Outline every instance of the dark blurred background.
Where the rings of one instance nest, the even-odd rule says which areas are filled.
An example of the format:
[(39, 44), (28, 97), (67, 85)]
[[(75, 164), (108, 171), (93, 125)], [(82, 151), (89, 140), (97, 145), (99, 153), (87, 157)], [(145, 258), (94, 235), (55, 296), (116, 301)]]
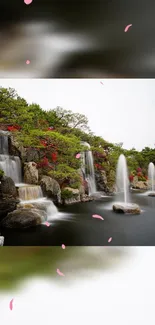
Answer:
[[(0, 0), (0, 77), (47, 78), (100, 78), (104, 77), (143, 78), (155, 78), (155, 2), (152, 0), (90, 0), (77, 1), (57, 0), (33, 0), (30, 5), (25, 5), (23, 0), (14, 2), (10, 0)], [(132, 26), (125, 34), (124, 30), (127, 24), (132, 24)], [(26, 60), (30, 60), (30, 65), (25, 64)]]

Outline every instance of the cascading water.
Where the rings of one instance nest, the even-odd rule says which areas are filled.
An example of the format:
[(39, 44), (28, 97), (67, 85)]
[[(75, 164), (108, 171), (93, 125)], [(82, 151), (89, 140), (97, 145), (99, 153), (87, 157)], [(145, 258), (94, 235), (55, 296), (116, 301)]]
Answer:
[(9, 138), (10, 132), (4, 131), (0, 131), (0, 167), (4, 172), (6, 176), (11, 177), (15, 184), (18, 191), (20, 202), (20, 206), (23, 207), (27, 205), (27, 206), (31, 204), (35, 207), (42, 210), (44, 205), (44, 207), (46, 207), (47, 216), (47, 220), (52, 222), (55, 218), (60, 220), (61, 218), (66, 219), (70, 218), (69, 214), (59, 213), (57, 208), (51, 200), (49, 200), (45, 197), (43, 197), (43, 194), (40, 186), (35, 185), (31, 185), (22, 183), (22, 171), (20, 158), (16, 156), (10, 156), (9, 153), (9, 144), (8, 140)]
[(22, 183), (22, 179), (21, 162), (19, 157), (15, 156), (11, 156), (9, 155), (9, 151), (8, 138), (10, 133), (5, 131), (0, 131), (0, 169), (4, 170), (5, 175), (12, 178), (15, 183), (18, 190), (19, 197), (21, 206), (23, 206), (28, 203), (31, 204), (41, 205), (45, 205), (46, 207), (47, 214), (48, 218), (48, 220), (53, 218), (53, 216), (57, 216), (58, 215), (58, 211), (56, 207), (52, 201), (48, 200), (44, 197), (40, 186), (35, 185), (31, 185)]
[[(88, 150), (81, 153), (82, 163), (82, 167), (81, 167), (86, 179), (88, 183), (88, 187), (89, 195), (92, 195), (97, 192), (96, 186), (95, 175), (94, 166), (93, 155), (91, 150)], [(84, 142), (81, 143), (81, 144), (89, 149), (90, 149), (90, 145), (88, 143)]]
[(126, 160), (125, 156), (122, 154), (121, 154), (118, 160), (116, 174), (116, 184), (118, 196), (122, 202), (127, 203), (129, 203), (130, 199), (129, 198), (129, 183), (128, 172)]
[(40, 208), (44, 206), (47, 213), (47, 219), (48, 221), (52, 220), (56, 217), (57, 219), (58, 215), (58, 210), (57, 208), (51, 200), (49, 200), (45, 197), (43, 195), (41, 187), (37, 185), (19, 184), (18, 186), (18, 190), (20, 202), (21, 206), (25, 207), (26, 206), (32, 205), (37, 208)]
[(153, 192), (155, 191), (155, 167), (153, 163), (151, 163), (153, 162), (149, 163), (148, 170), (148, 181), (150, 190)]
[(43, 197), (43, 194), (40, 186), (26, 185), (22, 186), (20, 186), (18, 190), (19, 196), (19, 197), (22, 201), (26, 201), (39, 199)]
[(2, 131), (0, 131), (0, 169), (4, 171), (5, 175), (12, 178), (15, 183), (21, 183), (22, 179), (21, 166), (20, 158), (16, 156), (11, 156), (9, 155), (8, 142), (8, 132)]

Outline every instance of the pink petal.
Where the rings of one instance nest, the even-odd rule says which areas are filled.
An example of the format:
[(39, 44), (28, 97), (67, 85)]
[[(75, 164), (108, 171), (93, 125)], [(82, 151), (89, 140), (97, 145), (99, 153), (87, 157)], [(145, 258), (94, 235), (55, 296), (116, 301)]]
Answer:
[(9, 304), (10, 311), (11, 310), (13, 309), (13, 300), (15, 299), (12, 299)]
[(65, 249), (65, 245), (63, 243), (62, 245), (62, 249)]
[(26, 60), (26, 63), (27, 65), (30, 64), (30, 60)]
[(92, 215), (93, 218), (104, 220), (104, 218), (99, 215)]
[(99, 82), (103, 85), (104, 85), (103, 82)]
[(111, 236), (108, 240), (109, 244), (112, 240), (112, 237)]
[(124, 30), (124, 32), (127, 32), (130, 27), (133, 25), (131, 24), (130, 24), (126, 26)]
[(64, 276), (64, 274), (58, 269), (57, 268), (57, 272), (60, 276)]
[(50, 225), (50, 223), (46, 222), (45, 223), (45, 224), (48, 228)]
[(24, 0), (24, 3), (27, 5), (31, 4), (33, 0)]
[(76, 156), (77, 159), (81, 157), (81, 154), (79, 152)]

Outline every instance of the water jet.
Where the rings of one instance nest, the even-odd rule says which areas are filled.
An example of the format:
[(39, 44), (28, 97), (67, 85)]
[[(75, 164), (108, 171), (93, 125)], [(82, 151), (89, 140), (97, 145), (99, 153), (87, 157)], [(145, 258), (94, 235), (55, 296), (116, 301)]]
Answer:
[(130, 195), (129, 190), (129, 181), (127, 164), (125, 156), (122, 154), (121, 154), (118, 160), (116, 174), (116, 182), (117, 192), (116, 194), (117, 198), (119, 201), (114, 204), (113, 205), (113, 211), (117, 213), (134, 214), (138, 214), (141, 212), (140, 208), (137, 204), (131, 203)]
[(149, 188), (150, 192), (149, 192), (148, 196), (155, 197), (155, 167), (153, 163), (151, 162), (150, 161), (148, 168), (148, 180)]

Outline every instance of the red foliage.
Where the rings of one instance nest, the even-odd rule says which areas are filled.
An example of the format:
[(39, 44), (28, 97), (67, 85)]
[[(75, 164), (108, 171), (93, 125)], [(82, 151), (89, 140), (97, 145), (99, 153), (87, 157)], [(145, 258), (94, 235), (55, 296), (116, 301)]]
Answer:
[(137, 174), (138, 177), (141, 177), (142, 175), (141, 171), (140, 173), (139, 171)]
[(55, 162), (57, 161), (57, 153), (55, 152), (51, 154), (52, 161)]
[(96, 163), (95, 166), (97, 169), (101, 170), (102, 168), (102, 166), (101, 165)]
[(130, 182), (132, 182), (134, 178), (133, 174), (132, 176), (131, 174), (129, 177)]
[(138, 174), (139, 173), (143, 172), (142, 171), (142, 170), (139, 166), (137, 169)]
[(148, 176), (144, 176), (146, 180), (148, 180)]
[(8, 126), (7, 129), (9, 131), (17, 131), (21, 129), (21, 127), (17, 125), (11, 125), (13, 126)]
[(94, 156), (98, 158), (105, 158), (106, 156), (106, 154), (104, 153), (94, 152)]
[(47, 131), (54, 131), (54, 128), (52, 127), (48, 127)]
[(40, 143), (42, 145), (45, 147), (47, 146), (47, 141), (43, 140), (41, 140)]
[(47, 157), (46, 158), (45, 156), (41, 162), (37, 164), (37, 168), (40, 168), (45, 167), (49, 165), (49, 161), (48, 161)]

